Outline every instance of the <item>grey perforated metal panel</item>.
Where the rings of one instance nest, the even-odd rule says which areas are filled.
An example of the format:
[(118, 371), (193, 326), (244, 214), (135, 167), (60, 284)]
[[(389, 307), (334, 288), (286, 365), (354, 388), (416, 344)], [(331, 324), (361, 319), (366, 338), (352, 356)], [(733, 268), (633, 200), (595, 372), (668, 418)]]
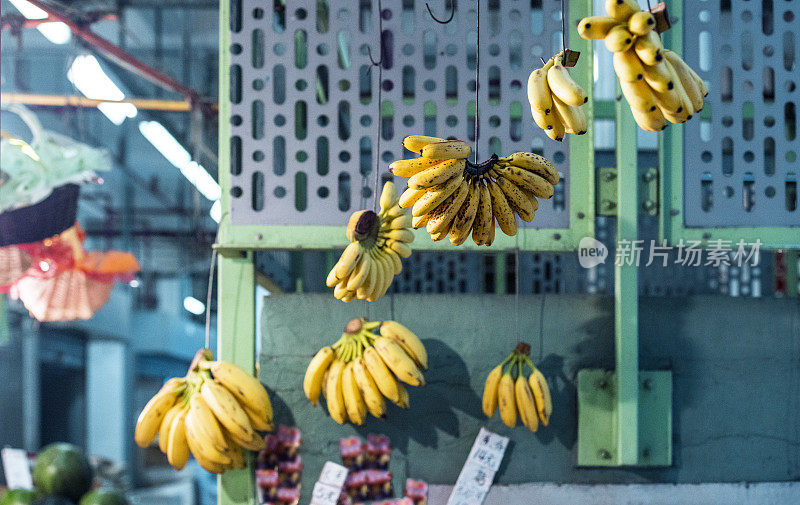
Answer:
[(800, 76), (797, 63), (800, 20), (800, 1), (793, 0), (685, 1), (683, 18), (684, 59), (708, 84), (710, 92), (701, 118), (696, 118), (684, 124), (684, 205), (686, 226), (715, 227), (759, 227), (800, 226), (800, 212), (798, 208), (797, 179), (800, 168), (797, 157), (800, 152), (800, 139), (797, 134), (800, 102)]
[[(352, 212), (371, 203), (374, 180), (376, 135), (381, 132), (381, 172), (393, 160), (413, 156), (402, 148), (402, 138), (413, 133), (472, 140), (474, 120), (475, 11), (473, 2), (459, 1), (453, 22), (442, 26), (431, 19), (422, 0), (383, 1), (383, 91), (381, 120), (377, 116), (377, 68), (369, 72), (368, 46), (377, 60), (379, 51), (377, 1), (330, 2), (309, 0), (270, 3), (254, 0), (232, 1), (231, 22), (231, 223), (235, 225), (341, 225)], [(488, 158), (490, 152), (541, 151), (556, 164), (566, 181), (569, 177), (568, 140), (558, 144), (547, 139), (531, 120), (524, 86), (528, 73), (561, 48), (560, 1), (541, 2), (481, 0), (481, 35), (480, 158)], [(534, 223), (521, 225), (542, 228), (569, 228), (568, 197), (565, 184), (559, 184), (554, 199), (542, 202)], [(442, 2), (439, 15), (446, 15), (448, 2)]]

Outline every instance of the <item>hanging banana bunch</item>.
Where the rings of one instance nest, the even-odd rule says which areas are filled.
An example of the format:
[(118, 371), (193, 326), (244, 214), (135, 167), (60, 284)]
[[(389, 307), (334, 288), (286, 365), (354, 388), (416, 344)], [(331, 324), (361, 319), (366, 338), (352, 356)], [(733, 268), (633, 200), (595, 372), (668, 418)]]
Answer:
[(388, 169), (396, 176), (409, 177), (407, 190), (400, 196), (399, 206), (412, 209), (412, 226), (416, 229), (424, 226), (434, 242), (448, 237), (453, 245), (462, 245), (471, 234), (476, 245), (491, 245), (495, 236), (495, 219), (503, 232), (510, 236), (517, 234), (516, 212), (525, 222), (531, 222), (538, 207), (538, 198), (551, 198), (559, 178), (558, 172), (546, 158), (532, 153), (521, 152), (502, 158), (495, 155), (481, 165), (474, 165), (466, 159), (471, 153), (469, 145), (463, 141), (416, 135), (404, 138), (403, 145), (410, 151), (419, 152), (422, 157), (395, 161)]
[(351, 320), (337, 343), (321, 348), (312, 359), (305, 374), (303, 386), (306, 397), (315, 405), (322, 394), (325, 398), (329, 414), (339, 425), (349, 421), (357, 425), (365, 424), (367, 413), (379, 418), (386, 418), (385, 398), (402, 408), (410, 408), (409, 394), (402, 383), (414, 386), (425, 386), (425, 381), (421, 370), (427, 369), (428, 359), (426, 349), (417, 336), (404, 326), (394, 321), (369, 322), (361, 318)]
[(390, 287), (395, 275), (399, 274), (402, 270), (401, 258), (407, 258), (412, 254), (409, 245), (414, 239), (414, 235), (410, 228), (412, 221), (406, 210), (399, 206), (396, 187), (392, 181), (386, 181), (380, 199), (380, 210), (378, 214), (369, 210), (354, 212), (349, 221), (346, 234), (351, 241), (328, 275), (326, 282), (328, 287), (334, 287), (334, 297), (348, 303), (356, 298), (371, 302), (383, 296)]
[(659, 35), (655, 29), (656, 21), (652, 13), (641, 10), (636, 0), (606, 0), (605, 7), (609, 16), (595, 16), (584, 18), (578, 25), (579, 34), (585, 39), (605, 39), (606, 47), (613, 52), (613, 64), (623, 93), (630, 106), (637, 124), (644, 130), (659, 131), (667, 127), (667, 122), (684, 123), (703, 108), (704, 98), (708, 93), (705, 83), (677, 54), (664, 48)]
[(243, 450), (259, 451), (265, 447), (265, 440), (256, 432), (273, 430), (272, 407), (268, 394), (257, 378), (235, 364), (214, 360), (210, 350), (202, 348), (197, 354), (186, 377), (169, 379), (157, 394), (146, 404), (137, 421), (134, 440), (142, 448), (149, 446), (157, 436), (160, 450), (165, 453), (170, 464), (177, 470), (182, 470), (191, 453), (201, 466), (209, 472), (220, 474), (229, 469), (246, 467)]
[[(552, 402), (549, 387), (543, 375), (533, 364), (529, 357), (530, 345), (521, 342), (503, 362), (492, 370), (486, 379), (482, 402), (484, 415), (491, 418), (499, 408), (502, 421), (508, 427), (515, 428), (518, 419), (531, 431), (536, 432), (540, 423), (547, 427), (552, 410)], [(531, 374), (526, 378), (523, 367), (531, 368)]]
[(536, 124), (553, 140), (562, 141), (566, 133), (580, 135), (586, 134), (588, 127), (587, 120), (581, 107), (588, 99), (586, 92), (571, 77), (563, 63), (564, 51), (548, 59), (543, 67), (535, 70), (529, 75), (527, 87), (528, 98), (530, 103), (532, 116)]

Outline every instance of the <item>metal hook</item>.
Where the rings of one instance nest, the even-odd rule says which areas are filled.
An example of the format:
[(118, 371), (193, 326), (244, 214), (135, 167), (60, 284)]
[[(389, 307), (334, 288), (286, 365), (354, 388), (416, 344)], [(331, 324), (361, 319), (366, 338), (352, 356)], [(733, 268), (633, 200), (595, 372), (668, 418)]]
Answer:
[(448, 24), (453, 20), (455, 12), (455, 2), (452, 0), (450, 1), (451, 9), (450, 16), (447, 20), (443, 21), (437, 18), (433, 13), (430, 7), (429, 3), (426, 2), (426, 7), (430, 15), (433, 20), (440, 24)]

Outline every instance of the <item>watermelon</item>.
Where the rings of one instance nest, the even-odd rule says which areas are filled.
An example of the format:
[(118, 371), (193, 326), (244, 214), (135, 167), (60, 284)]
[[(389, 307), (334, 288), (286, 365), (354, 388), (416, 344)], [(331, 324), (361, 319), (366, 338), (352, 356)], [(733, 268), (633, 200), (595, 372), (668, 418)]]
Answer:
[(56, 495), (76, 502), (86, 493), (90, 490), (93, 478), (92, 471), (88, 461), (79, 448), (73, 445), (64, 443), (56, 443), (46, 447), (39, 453), (33, 473), (33, 481), (36, 488), (44, 495)]
[(79, 505), (128, 505), (127, 501), (123, 496), (123, 495), (115, 491), (106, 489), (97, 489), (88, 493), (80, 500)]
[(7, 492), (0, 500), (0, 505), (31, 505), (37, 496), (36, 492), (30, 490), (20, 489), (14, 489)]

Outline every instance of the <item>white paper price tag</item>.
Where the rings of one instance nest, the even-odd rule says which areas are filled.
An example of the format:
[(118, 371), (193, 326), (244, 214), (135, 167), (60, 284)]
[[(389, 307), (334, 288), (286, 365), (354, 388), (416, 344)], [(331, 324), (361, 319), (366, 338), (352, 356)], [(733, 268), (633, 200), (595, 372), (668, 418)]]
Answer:
[(348, 469), (341, 465), (329, 461), (324, 464), (318, 482), (331, 486), (341, 488), (344, 483), (348, 473)]
[(496, 434), (482, 428), (477, 437), (446, 505), (478, 505), (482, 504), (492, 484), (495, 474), (501, 463), (508, 444), (508, 438)]
[(341, 493), (341, 487), (336, 487), (327, 485), (317, 481), (312, 492), (311, 504), (318, 505), (336, 505), (336, 504)]
[(5, 448), (0, 450), (6, 483), (7, 486), (12, 489), (18, 488), (32, 490), (33, 485), (29, 462), (26, 451), (19, 449)]

